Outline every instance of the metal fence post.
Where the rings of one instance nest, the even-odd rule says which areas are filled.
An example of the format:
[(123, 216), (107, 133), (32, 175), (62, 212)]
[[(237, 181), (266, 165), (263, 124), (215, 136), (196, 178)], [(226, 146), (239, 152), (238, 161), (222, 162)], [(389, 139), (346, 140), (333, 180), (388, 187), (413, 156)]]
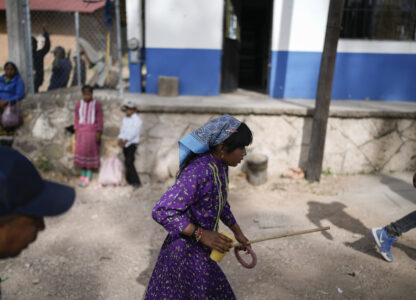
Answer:
[(26, 63), (27, 65), (27, 70), (26, 77), (28, 89), (28, 93), (34, 94), (34, 71), (33, 62), (32, 49), (31, 30), (30, 7), (30, 0), (23, 0), (22, 2), (24, 14), (23, 22), (24, 22), (25, 51), (27, 59)]
[(115, 0), (116, 10), (116, 15), (117, 43), (118, 56), (119, 66), (119, 94), (122, 99), (123, 95), (123, 91), (122, 70), (123, 67), (122, 62), (122, 53), (121, 40), (121, 36), (120, 11), (120, 7), (119, 0)]
[(76, 43), (77, 61), (77, 66), (76, 70), (77, 74), (77, 85), (80, 86), (81, 86), (81, 57), (79, 41), (79, 12), (75, 12), (75, 25)]

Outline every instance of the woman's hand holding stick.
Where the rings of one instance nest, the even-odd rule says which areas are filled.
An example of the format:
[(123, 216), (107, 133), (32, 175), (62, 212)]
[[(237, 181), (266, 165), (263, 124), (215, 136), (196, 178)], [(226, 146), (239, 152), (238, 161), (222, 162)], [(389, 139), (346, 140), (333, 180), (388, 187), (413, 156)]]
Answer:
[(243, 233), (241, 229), (237, 223), (230, 227), (230, 228), (233, 232), (236, 239), (240, 244), (241, 246), (239, 247), (243, 250), (245, 250), (247, 248), (249, 240), (248, 239)]

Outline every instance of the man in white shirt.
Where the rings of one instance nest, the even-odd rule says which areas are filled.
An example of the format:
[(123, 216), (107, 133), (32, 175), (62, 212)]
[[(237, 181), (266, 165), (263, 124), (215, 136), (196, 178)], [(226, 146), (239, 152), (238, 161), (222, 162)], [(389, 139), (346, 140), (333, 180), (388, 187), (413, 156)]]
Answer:
[(141, 187), (141, 183), (134, 164), (135, 158), (135, 154), (137, 147), (139, 143), (141, 127), (142, 127), (142, 121), (136, 113), (136, 105), (131, 101), (129, 101), (123, 105), (122, 109), (126, 115), (123, 119), (122, 124), (118, 138), (118, 145), (122, 148), (125, 157), (126, 179), (129, 184), (137, 187)]

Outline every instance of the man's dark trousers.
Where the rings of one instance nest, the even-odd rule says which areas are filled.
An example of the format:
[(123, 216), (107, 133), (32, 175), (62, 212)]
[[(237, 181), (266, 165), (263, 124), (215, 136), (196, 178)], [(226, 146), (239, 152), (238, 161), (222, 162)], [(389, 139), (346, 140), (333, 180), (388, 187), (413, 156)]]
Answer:
[(135, 153), (137, 148), (137, 144), (132, 144), (127, 147), (123, 147), (123, 151), (125, 158), (126, 178), (126, 179), (129, 184), (137, 186), (141, 185), (141, 183), (138, 175), (134, 165), (135, 157)]
[(396, 237), (401, 236), (401, 234), (415, 228), (416, 226), (416, 210), (415, 210), (402, 218), (394, 222), (387, 226), (386, 227), (387, 232), (390, 237)]

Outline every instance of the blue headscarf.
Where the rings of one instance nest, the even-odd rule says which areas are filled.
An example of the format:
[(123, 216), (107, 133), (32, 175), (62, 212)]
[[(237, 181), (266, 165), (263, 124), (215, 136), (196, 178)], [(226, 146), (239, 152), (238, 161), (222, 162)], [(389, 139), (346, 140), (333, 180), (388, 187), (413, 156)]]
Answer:
[(179, 142), (179, 163), (181, 168), (186, 159), (191, 153), (202, 154), (209, 151), (210, 147), (216, 146), (224, 141), (233, 133), (237, 130), (241, 123), (240, 121), (231, 116), (226, 114), (212, 120), (208, 122), (196, 130), (182, 138)]

